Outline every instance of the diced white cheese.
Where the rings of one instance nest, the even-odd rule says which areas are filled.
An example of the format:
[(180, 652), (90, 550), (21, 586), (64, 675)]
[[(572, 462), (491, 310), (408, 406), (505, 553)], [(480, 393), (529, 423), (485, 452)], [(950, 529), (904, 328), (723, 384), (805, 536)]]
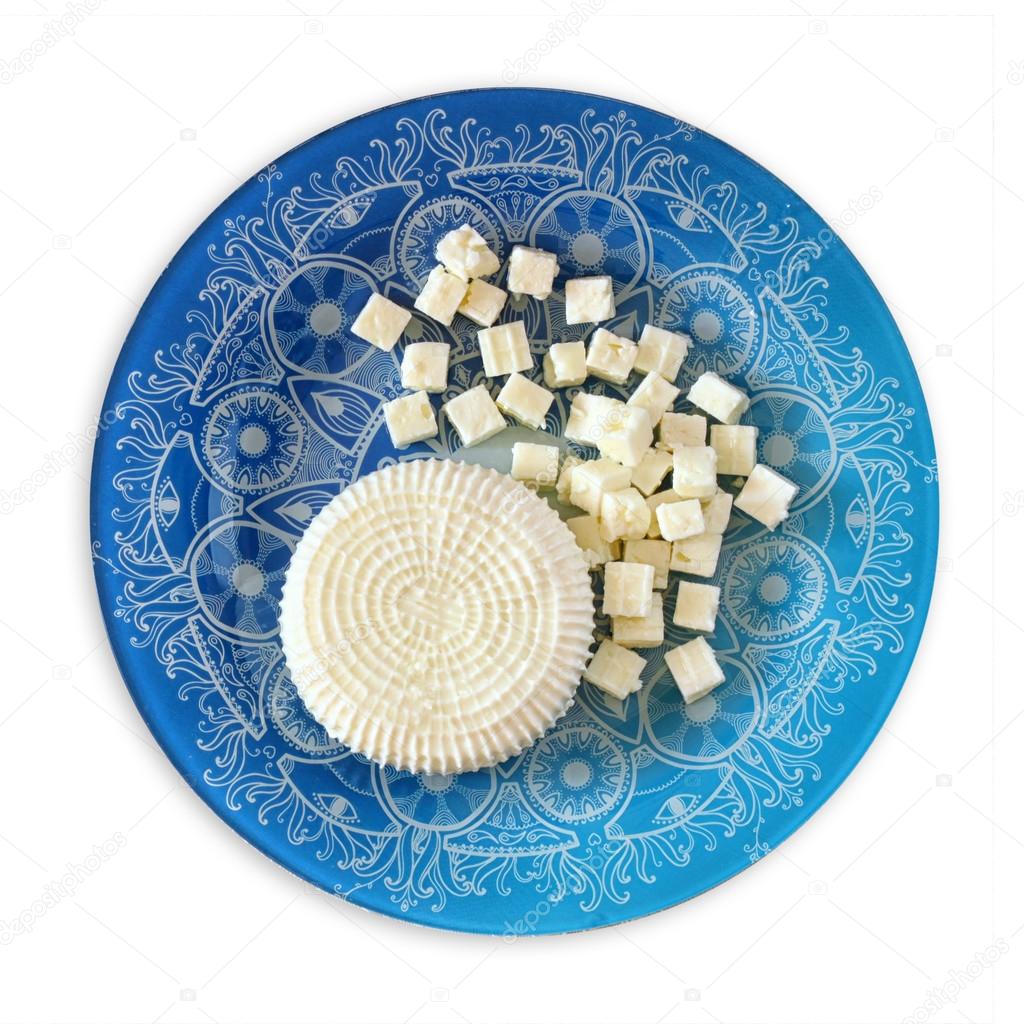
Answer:
[(733, 504), (733, 495), (719, 489), (714, 496), (701, 502), (704, 516), (706, 533), (723, 534), (728, 526)]
[(558, 388), (582, 385), (587, 378), (586, 349), (583, 341), (555, 343), (551, 345), (543, 357), (543, 370), (545, 384), (550, 388)]
[(618, 336), (603, 328), (597, 328), (590, 338), (586, 362), (588, 372), (594, 376), (616, 384), (624, 384), (633, 368), (636, 359), (637, 347), (631, 340)]
[(465, 447), (476, 445), (505, 429), (507, 423), (484, 385), (478, 385), (456, 396), (444, 404), (443, 408)]
[(558, 500), (564, 504), (570, 504), (572, 470), (577, 466), (581, 464), (584, 460), (572, 453), (567, 453), (562, 462), (562, 466), (556, 486), (556, 493)]
[(512, 250), (509, 261), (507, 283), (509, 290), (518, 295), (528, 295), (541, 300), (548, 298), (553, 288), (553, 284), (559, 268), (555, 254), (542, 250), (521, 245), (515, 245)]
[(596, 435), (595, 443), (602, 454), (632, 468), (638, 466), (653, 440), (653, 432), (649, 416), (645, 409), (630, 406), (620, 403), (620, 407), (615, 409), (603, 422), (603, 431)]
[(533, 362), (524, 324), (521, 320), (481, 329), (477, 334), (485, 375), (489, 377), (499, 376), (531, 369)]
[(612, 616), (612, 630), (614, 642), (625, 648), (652, 648), (660, 646), (664, 641), (665, 629), (662, 594), (655, 592), (652, 596), (651, 608), (645, 616), (634, 617), (626, 616)]
[(625, 403), (610, 397), (580, 391), (574, 396), (570, 408), (570, 413), (564, 431), (565, 438), (593, 447), (597, 445), (597, 438), (603, 434), (607, 422), (614, 418), (621, 417), (626, 408)]
[(653, 494), (646, 499), (652, 514), (647, 536), (655, 539), (661, 536), (656, 513), (658, 507), (663, 504), (685, 500), (672, 489), (670, 489)]
[(632, 485), (646, 496), (656, 491), (673, 467), (673, 457), (671, 452), (663, 449), (649, 448), (644, 453), (639, 463), (632, 471)]
[(720, 597), (720, 588), (713, 585), (697, 583), (683, 580), (678, 585), (673, 619), (673, 623), (681, 627), (710, 633), (714, 631), (718, 612)]
[(582, 550), (590, 568), (595, 569), (604, 564), (618, 559), (621, 547), (620, 541), (608, 542), (601, 537), (599, 520), (596, 516), (586, 515), (569, 518), (565, 522), (575, 536), (577, 543)]
[(701, 505), (698, 499), (684, 499), (677, 502), (672, 502), (660, 505), (656, 510), (660, 534), (666, 541), (676, 541), (699, 535), (705, 532), (705, 525)]
[(605, 458), (582, 462), (572, 469), (570, 489), (570, 503), (596, 516), (600, 515), (602, 497), (606, 493), (629, 487), (630, 471), (613, 460)]
[(465, 281), (445, 270), (444, 266), (437, 266), (432, 269), (422, 290), (414, 302), (415, 308), (446, 326), (450, 326), (468, 287)]
[(703, 447), (706, 443), (707, 435), (707, 419), (703, 415), (666, 412), (659, 423), (659, 441), (673, 450), (678, 447), (697, 446)]
[(788, 515), (789, 508), (799, 489), (797, 485), (763, 464), (757, 464), (734, 502), (735, 507), (743, 511), (770, 529), (775, 529)]
[(351, 326), (351, 331), (358, 337), (385, 351), (392, 350), (411, 319), (411, 312), (378, 293), (372, 293)]
[(717, 491), (717, 455), (712, 447), (684, 446), (673, 450), (673, 489), (683, 498), (711, 498)]
[(706, 533), (673, 542), (669, 569), (707, 578), (712, 577), (716, 571), (722, 544), (722, 535)]
[(652, 425), (657, 425), (665, 413), (672, 407), (681, 390), (657, 373), (651, 370), (626, 401), (628, 405), (646, 409), (650, 417)]
[(756, 453), (758, 430), (756, 426), (713, 424), (710, 429), (710, 446), (714, 448), (717, 454), (717, 471), (718, 475), (739, 476), (749, 476), (756, 463)]
[(713, 372), (709, 371), (702, 374), (692, 386), (687, 396), (690, 402), (724, 424), (735, 425), (749, 406), (749, 399), (743, 391)]
[(650, 520), (650, 510), (642, 494), (633, 486), (604, 493), (601, 500), (600, 515), (602, 537), (609, 542), (619, 539), (640, 539), (646, 536)]
[(489, 276), (496, 273), (500, 267), (500, 260), (489, 248), (485, 239), (470, 224), (464, 224), (458, 228), (451, 230), (438, 242), (435, 253), (437, 259), (451, 273), (467, 281), (476, 278)]
[(557, 446), (527, 442), (515, 442), (512, 447), (511, 476), (518, 480), (536, 485), (538, 489), (549, 489), (554, 487), (557, 481), (559, 461), (559, 450)]
[(575, 325), (587, 323), (596, 323), (614, 316), (616, 310), (611, 276), (594, 276), (567, 280), (565, 286), (565, 316), (567, 325)]
[(671, 551), (671, 545), (668, 541), (653, 539), (635, 539), (624, 541), (622, 560), (626, 562), (637, 562), (651, 565), (655, 568), (654, 589), (665, 589), (668, 584), (668, 576)]
[(499, 409), (523, 425), (532, 429), (538, 430), (543, 428), (547, 413), (554, 399), (554, 395), (546, 389), (518, 373), (511, 373), (495, 400)]
[(418, 391), (410, 395), (400, 397), (384, 404), (383, 409), (387, 429), (396, 448), (405, 448), (410, 444), (438, 435), (438, 426), (435, 413), (426, 391)]
[(421, 390), (433, 393), (443, 392), (447, 385), (450, 345), (442, 342), (418, 342), (407, 345), (403, 350), (401, 367), (401, 382), (403, 387), (410, 390)]
[(619, 615), (638, 617), (646, 615), (650, 611), (653, 595), (654, 567), (646, 564), (612, 561), (605, 564), (604, 582), (603, 613), (610, 616)]
[(609, 639), (604, 639), (582, 675), (585, 680), (620, 700), (641, 689), (641, 674), (646, 665), (645, 659), (631, 650), (622, 647)]
[(675, 381), (689, 348), (690, 340), (688, 336), (648, 324), (643, 329), (639, 342), (635, 369), (642, 373), (656, 372), (669, 381)]
[(665, 661), (681, 693), (686, 704), (692, 704), (708, 694), (725, 680), (724, 675), (713, 651), (704, 638), (700, 637), (673, 649), (665, 655)]
[(458, 312), (481, 327), (490, 327), (498, 317), (507, 299), (507, 294), (504, 290), (481, 279), (475, 279), (470, 281), (466, 292), (458, 308)]

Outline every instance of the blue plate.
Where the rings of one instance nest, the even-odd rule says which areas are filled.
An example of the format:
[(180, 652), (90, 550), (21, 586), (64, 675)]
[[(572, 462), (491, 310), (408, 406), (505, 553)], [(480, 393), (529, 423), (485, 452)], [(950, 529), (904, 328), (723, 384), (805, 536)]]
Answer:
[[(920, 385), (895, 323), (862, 268), (817, 214), (769, 172), (720, 141), (663, 114), (597, 96), (530, 88), (438, 94), (374, 112), (317, 135), (240, 188), (200, 226), (162, 275), (126, 341), (106, 396), (92, 479), (92, 537), (98, 589), (114, 653), (139, 709), (168, 756), (204, 800), (246, 839), (306, 880), (368, 908), (437, 927), (492, 933), (556, 932), (614, 923), (668, 907), (713, 886), (766, 854), (810, 817), (862, 756), (897, 697), (918, 643), (933, 582), (938, 508), (934, 449)], [(643, 691), (621, 703), (584, 684), (570, 713), (533, 748), (494, 769), (455, 777), (419, 777), (374, 766), (331, 741), (305, 711), (284, 667), (277, 637), (277, 603), (291, 552), (311, 517), (347, 482), (400, 458), (453, 455), (459, 444), (445, 422), (439, 440), (397, 454), (382, 424), (381, 403), (400, 394), (399, 357), (353, 340), (347, 328), (372, 290), (410, 307), (443, 232), (469, 221), (504, 259), (518, 241), (557, 252), (564, 278), (605, 272), (615, 279), (618, 313), (608, 327), (634, 338), (647, 321), (687, 332), (695, 341), (680, 384), (711, 368), (751, 391), (749, 421), (760, 427), (759, 458), (802, 486), (792, 517), (773, 534), (737, 513), (727, 535), (718, 576), (723, 611), (713, 641), (728, 679), (715, 694), (686, 709), (663, 665), (664, 648), (650, 653)], [(407, 336), (451, 342), (453, 394), (482, 380), (473, 326), (460, 318), (450, 330), (416, 316)], [(547, 302), (512, 302), (506, 317), (524, 317), (536, 348), (587, 335), (587, 328), (565, 326), (560, 290)], [(559, 435), (570, 397), (559, 392), (547, 426)], [(669, 623), (668, 647), (690, 638)], [(507, 458), (507, 436), (486, 458)]]

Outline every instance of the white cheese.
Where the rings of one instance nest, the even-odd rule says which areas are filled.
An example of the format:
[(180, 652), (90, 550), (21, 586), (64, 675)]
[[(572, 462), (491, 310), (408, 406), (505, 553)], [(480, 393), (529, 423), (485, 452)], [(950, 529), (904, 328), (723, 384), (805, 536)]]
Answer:
[(724, 424), (735, 425), (749, 406), (749, 399), (743, 391), (722, 378), (714, 372), (709, 371), (702, 374), (692, 386), (687, 396), (690, 402)]
[(489, 377), (499, 376), (529, 369), (534, 365), (523, 321), (519, 320), (482, 329), (477, 334), (485, 375)]
[(565, 317), (567, 325), (577, 325), (587, 323), (596, 323), (614, 316), (616, 310), (611, 276), (594, 276), (567, 280), (565, 284)]
[(748, 477), (755, 467), (758, 430), (755, 426), (713, 424), (710, 429), (710, 446), (714, 448), (717, 454), (717, 473), (721, 475)]
[(500, 288), (478, 278), (470, 281), (466, 292), (458, 308), (458, 312), (482, 328), (490, 327), (499, 316), (507, 299), (507, 293)]
[(639, 372), (647, 373), (656, 372), (668, 381), (675, 381), (689, 348), (690, 340), (687, 335), (673, 332), (647, 323), (643, 329), (639, 342), (635, 368)]
[(662, 483), (673, 467), (673, 457), (671, 452), (663, 449), (649, 448), (644, 453), (639, 463), (632, 471), (632, 484), (646, 496), (651, 495)]
[(496, 404), (501, 411), (526, 427), (537, 430), (543, 429), (547, 413), (554, 399), (554, 395), (546, 389), (518, 373), (511, 373), (496, 399)]
[(696, 499), (683, 499), (677, 502), (662, 504), (655, 510), (661, 536), (668, 541), (676, 541), (699, 535), (705, 532), (705, 522), (700, 502)]
[(401, 373), (401, 382), (403, 387), (410, 390), (419, 390), (435, 393), (443, 392), (447, 385), (450, 345), (442, 342), (419, 342), (406, 345), (402, 354)]
[(620, 539), (640, 539), (646, 536), (650, 520), (650, 510), (642, 494), (634, 487), (629, 487), (604, 493), (601, 500), (600, 515), (602, 537), (609, 542)]
[(636, 359), (637, 347), (631, 340), (618, 336), (603, 328), (597, 328), (591, 336), (587, 353), (586, 366), (591, 375), (616, 384), (624, 384), (633, 368)]
[(706, 533), (723, 534), (727, 528), (729, 521), (733, 504), (733, 495), (719, 489), (714, 496), (701, 502), (704, 516)]
[(435, 266), (431, 271), (423, 288), (414, 303), (415, 308), (446, 326), (450, 326), (467, 290), (467, 282), (450, 273), (442, 266)]
[(559, 450), (557, 446), (527, 442), (515, 442), (512, 447), (511, 476), (515, 479), (535, 485), (539, 489), (549, 489), (554, 487), (557, 481), (559, 461)]
[(683, 498), (711, 498), (717, 491), (717, 455), (712, 447), (684, 446), (673, 450), (673, 489)]
[(577, 543), (583, 552), (590, 568), (595, 569), (604, 564), (618, 559), (621, 547), (619, 541), (607, 542), (601, 537), (599, 520), (595, 516), (585, 515), (570, 518), (564, 521), (574, 535)]
[(619, 615), (638, 617), (646, 615), (650, 610), (653, 598), (654, 567), (646, 564), (612, 561), (605, 564), (604, 579), (603, 613), (610, 616)]
[(770, 529), (774, 529), (788, 516), (789, 508), (799, 489), (797, 485), (763, 464), (757, 464), (734, 502), (736, 508), (743, 511)]
[(581, 464), (584, 460), (572, 453), (567, 453), (562, 462), (562, 466), (556, 486), (556, 493), (558, 500), (564, 504), (570, 504), (571, 484), (572, 471), (576, 466)]
[(706, 578), (712, 577), (716, 571), (722, 544), (722, 535), (706, 533), (673, 542), (669, 570), (682, 572)]
[(372, 293), (351, 326), (351, 332), (361, 339), (385, 351), (392, 350), (411, 319), (411, 312), (378, 293)]
[(630, 471), (613, 460), (605, 458), (600, 459), (582, 462), (573, 468), (571, 475), (570, 494), (570, 503), (596, 516), (600, 515), (602, 497), (606, 493), (629, 487)]
[(438, 242), (435, 252), (436, 258), (450, 272), (466, 281), (495, 274), (500, 267), (500, 260), (489, 248), (485, 239), (468, 223), (450, 231)]
[(672, 489), (668, 489), (651, 495), (646, 499), (648, 506), (651, 510), (651, 523), (649, 527), (647, 537), (656, 539), (661, 536), (656, 513), (658, 507), (663, 504), (685, 500)]
[(689, 446), (705, 446), (707, 437), (707, 419), (703, 415), (666, 412), (659, 423), (659, 441), (672, 449)]
[(649, 416), (645, 409), (628, 406), (620, 402), (618, 407), (603, 420), (603, 430), (595, 435), (595, 443), (601, 453), (631, 468), (638, 466), (653, 440), (653, 432)]
[(645, 659), (633, 651), (620, 646), (609, 639), (604, 639), (582, 675), (585, 680), (620, 700), (641, 689), (641, 674), (646, 665)]
[(625, 648), (656, 648), (664, 642), (665, 629), (662, 594), (653, 593), (651, 607), (646, 615), (637, 617), (625, 616), (612, 616), (612, 630), (614, 642)]
[(569, 416), (564, 429), (564, 435), (567, 439), (593, 447), (597, 445), (597, 440), (604, 432), (606, 424), (613, 419), (621, 417), (626, 409), (625, 403), (610, 397), (580, 391), (572, 399)]
[(463, 446), (468, 447), (478, 444), (505, 429), (507, 423), (484, 385), (478, 385), (456, 396), (443, 405), (444, 411), (461, 439)]
[(720, 599), (720, 587), (683, 580), (678, 585), (673, 619), (673, 623), (681, 627), (709, 633), (714, 632)]
[(726, 679), (712, 649), (702, 636), (673, 649), (665, 655), (665, 661), (681, 693), (686, 704), (692, 704), (708, 694)]
[(671, 545), (668, 541), (653, 539), (631, 539), (624, 542), (622, 558), (623, 562), (637, 562), (652, 565), (656, 571), (653, 585), (655, 589), (665, 589), (668, 585), (668, 577), (671, 552)]
[(583, 341), (555, 343), (551, 345), (543, 357), (543, 370), (545, 384), (550, 388), (558, 388), (582, 385), (587, 378), (586, 349)]
[(551, 293), (559, 268), (555, 254), (542, 250), (521, 245), (515, 245), (512, 250), (509, 261), (507, 281), (508, 289), (516, 295), (528, 295), (540, 300), (547, 299)]
[(402, 449), (411, 444), (438, 435), (438, 426), (435, 413), (426, 391), (418, 391), (410, 395), (400, 397), (384, 404), (383, 409), (386, 425), (394, 447)]
[(627, 405), (640, 407), (647, 410), (652, 424), (656, 426), (661, 420), (664, 414), (669, 411), (680, 393), (680, 389), (666, 380), (656, 372), (651, 371), (637, 387), (627, 401)]

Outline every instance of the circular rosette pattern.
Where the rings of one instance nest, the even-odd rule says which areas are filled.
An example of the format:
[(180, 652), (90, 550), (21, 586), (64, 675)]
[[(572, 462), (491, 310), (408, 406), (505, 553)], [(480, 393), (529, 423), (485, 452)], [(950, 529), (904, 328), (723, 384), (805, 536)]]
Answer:
[(380, 774), (382, 791), (388, 804), (399, 818), (408, 824), (422, 828), (448, 831), (468, 824), (488, 805), (496, 787), (494, 771), (490, 769), (458, 774), (412, 774), (385, 767)]
[(233, 634), (250, 639), (267, 639), (277, 633), (279, 600), (287, 566), (291, 557), (291, 544), (276, 534), (258, 527), (238, 522), (230, 522), (213, 531), (197, 550), (192, 563), (192, 576), (197, 600), (202, 608), (213, 621)]
[(270, 335), (275, 351), (289, 367), (312, 374), (327, 375), (343, 372), (375, 350), (365, 343), (348, 336), (349, 329), (375, 288), (370, 276), (353, 265), (327, 261), (317, 261), (302, 266), (281, 286), (271, 301), (268, 312)]
[(773, 537), (745, 545), (730, 559), (722, 583), (722, 608), (734, 626), (752, 638), (775, 639), (791, 636), (804, 630), (815, 621), (823, 608), (828, 590), (825, 569), (819, 558), (803, 543), (784, 537)]
[(560, 266), (560, 275), (565, 278), (606, 274), (611, 275), (620, 287), (629, 287), (638, 280), (646, 261), (647, 248), (638, 218), (626, 203), (610, 196), (581, 191), (560, 196), (539, 215), (530, 235), (531, 245), (557, 254)]
[(693, 341), (684, 366), (685, 371), (694, 378), (707, 371), (723, 374), (734, 374), (745, 367), (755, 350), (759, 319), (753, 303), (736, 282), (723, 274), (711, 271), (697, 271), (686, 274), (667, 288), (658, 307), (657, 322), (667, 328), (688, 334)]
[(624, 796), (630, 776), (630, 764), (621, 746), (604, 732), (591, 725), (561, 727), (536, 744), (528, 756), (524, 771), (527, 790), (533, 802), (547, 815), (565, 823), (582, 823), (592, 821), (611, 812)]
[(726, 681), (705, 697), (691, 704), (684, 704), (672, 677), (667, 671), (642, 692), (641, 699), (645, 723), (655, 747), (672, 759), (691, 764), (710, 764), (722, 761), (740, 746), (755, 730), (760, 712), (760, 700), (756, 686), (744, 667), (722, 660)]
[(204, 426), (202, 448), (205, 459), (214, 476), (232, 490), (249, 494), (261, 493), (284, 483), (298, 467), (303, 451), (306, 430), (293, 404), (276, 394), (261, 388), (229, 396), (214, 407)]

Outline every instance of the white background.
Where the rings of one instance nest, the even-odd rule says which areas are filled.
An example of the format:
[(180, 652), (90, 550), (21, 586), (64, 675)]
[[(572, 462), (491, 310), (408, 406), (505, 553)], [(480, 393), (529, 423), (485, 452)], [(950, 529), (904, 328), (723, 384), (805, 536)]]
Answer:
[[(370, 108), (448, 88), (503, 84), (569, 10), (563, 0), (490, 5), (427, 0), (395, 6), (332, 0), (107, 0), (0, 89), (0, 451), (0, 488), (12, 492), (68, 442), (82, 450), (25, 505), (0, 518), (0, 638), (4, 656), (0, 722), (0, 922), (19, 916), (71, 865), (120, 832), (124, 847), (0, 951), (0, 1017), (3, 1021), (772, 1022), (1020, 1021), (1024, 1014), (1024, 846), (1021, 556), (1024, 268), (1019, 243), (1024, 215), (1024, 14), (949, 0), (891, 5), (857, 0), (754, 5), (608, 0), (518, 78), (518, 83), (586, 89), (657, 107), (712, 130), (774, 170), (841, 229), (896, 313), (926, 389), (939, 450), (943, 501), (940, 572), (924, 642), (902, 697), (875, 745), (836, 797), (780, 851), (698, 900), (647, 919), (589, 934), (514, 942), (430, 932), (342, 905), (309, 889), (241, 841), (194, 796), (154, 745), (120, 681), (103, 632), (92, 581), (86, 520), (90, 448), (80, 438), (95, 418), (121, 340), (159, 271), (205, 214), (244, 178), (309, 135)], [(3, 0), (0, 60), (11, 61), (65, 10), (63, 0)], [(992, 942), (1000, 943), (995, 964), (972, 966)], [(944, 1004), (925, 1002), (945, 984)]]

